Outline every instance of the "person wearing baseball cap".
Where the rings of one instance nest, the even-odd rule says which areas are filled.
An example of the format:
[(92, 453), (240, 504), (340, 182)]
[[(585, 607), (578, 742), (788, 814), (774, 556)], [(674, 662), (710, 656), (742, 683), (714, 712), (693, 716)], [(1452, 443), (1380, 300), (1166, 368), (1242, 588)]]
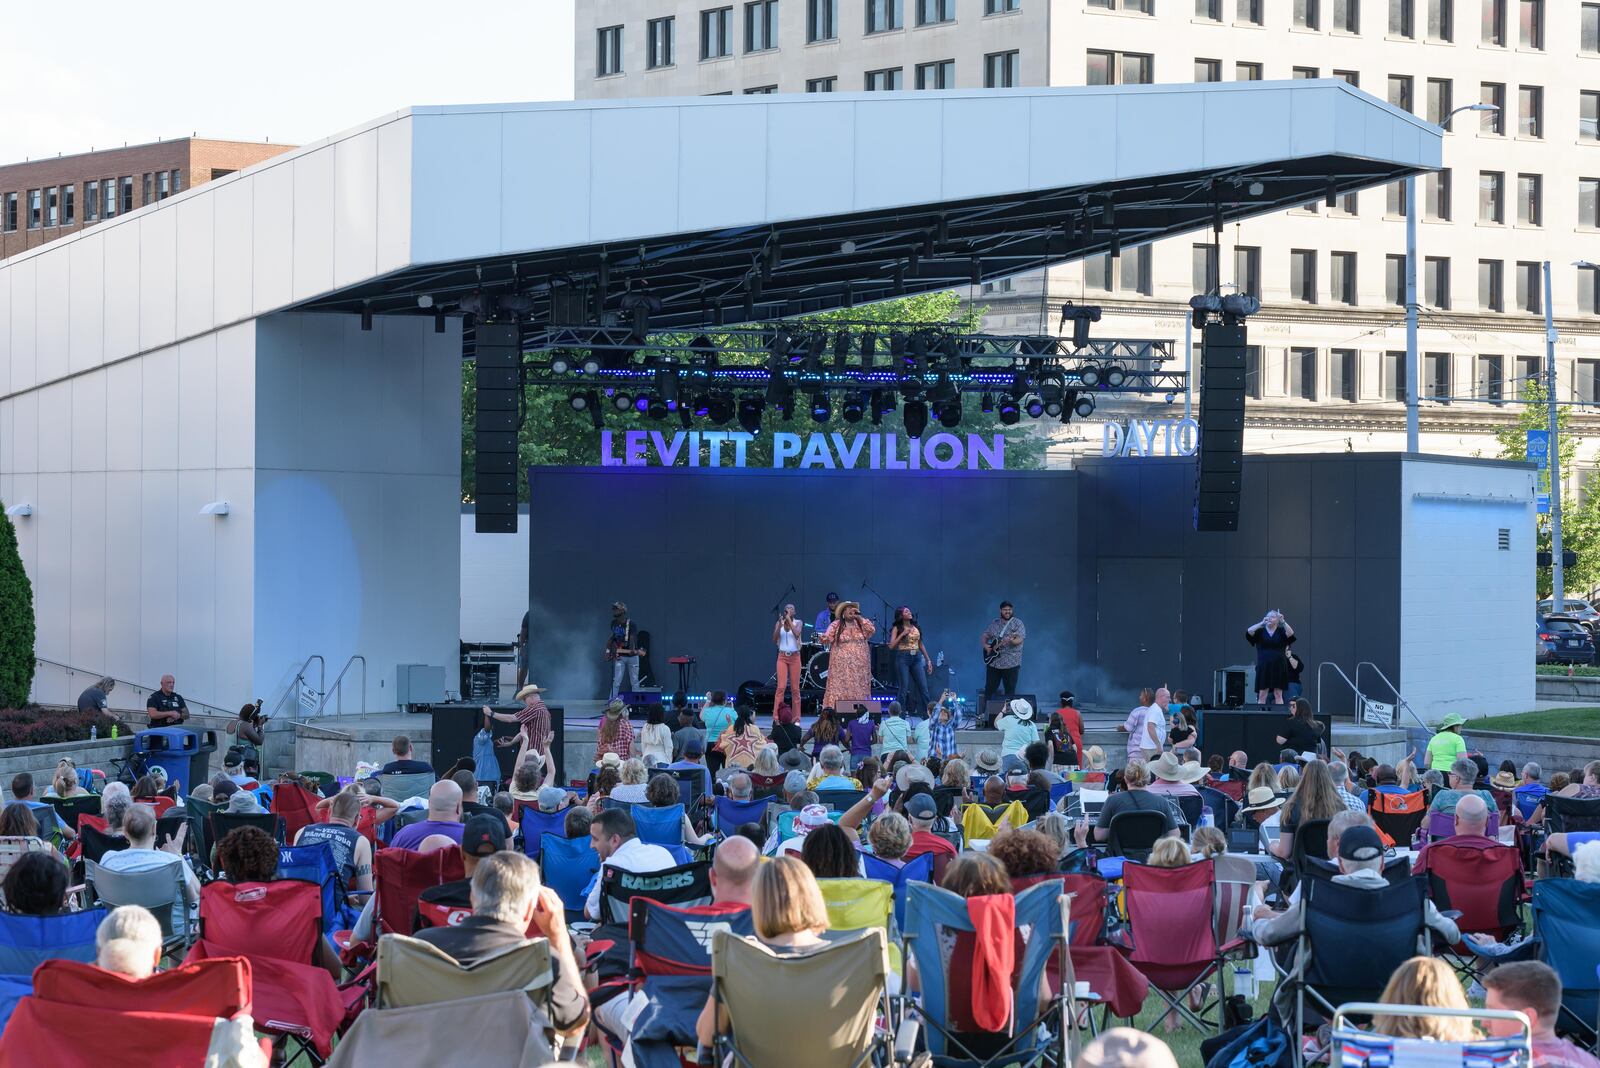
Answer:
[(831, 591), (826, 595), (825, 602), (826, 607), (816, 616), (814, 623), (814, 631), (818, 635), (826, 631), (833, 619), (835, 608), (839, 601), (839, 594)]
[(453, 926), (471, 912), (470, 890), (471, 880), (480, 860), (506, 848), (507, 836), (503, 821), (487, 814), (479, 814), (468, 818), (463, 826), (461, 843), (459, 847), (463, 862), (464, 878), (429, 887), (419, 895), (415, 926), (421, 928), (435, 926)]
[(705, 740), (698, 736), (690, 736), (684, 740), (681, 758), (667, 765), (669, 771), (679, 771), (699, 769), (703, 777), (703, 796), (708, 797), (712, 796), (712, 780), (710, 771), (705, 762)]
[(938, 816), (936, 800), (932, 794), (923, 790), (908, 793), (903, 806), (904, 813), (912, 828), (911, 844), (903, 857), (907, 862), (925, 853), (933, 853), (936, 857), (941, 854), (954, 858), (958, 851), (950, 841), (932, 831)]

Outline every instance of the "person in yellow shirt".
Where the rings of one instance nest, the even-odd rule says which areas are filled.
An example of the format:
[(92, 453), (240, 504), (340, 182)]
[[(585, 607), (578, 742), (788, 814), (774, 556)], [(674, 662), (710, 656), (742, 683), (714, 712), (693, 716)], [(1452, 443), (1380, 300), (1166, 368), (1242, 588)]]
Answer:
[(1456, 759), (1467, 753), (1467, 746), (1460, 733), (1460, 728), (1465, 723), (1464, 717), (1454, 712), (1445, 716), (1439, 724), (1437, 732), (1430, 741), (1427, 748), (1427, 768), (1447, 773)]

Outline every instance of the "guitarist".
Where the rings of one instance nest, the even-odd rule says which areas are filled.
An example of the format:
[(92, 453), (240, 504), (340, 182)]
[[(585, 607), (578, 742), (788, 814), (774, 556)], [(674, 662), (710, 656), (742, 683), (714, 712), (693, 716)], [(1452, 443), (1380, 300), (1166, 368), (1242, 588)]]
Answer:
[(986, 697), (1002, 692), (1008, 697), (1015, 694), (1025, 635), (1025, 625), (1015, 617), (1013, 605), (1008, 601), (1002, 601), (999, 607), (999, 616), (988, 625), (981, 638), (985, 668), (984, 692)]
[(638, 689), (640, 674), (640, 657), (646, 652), (639, 644), (639, 631), (629, 618), (627, 606), (619, 601), (611, 605), (612, 619), (605, 657), (613, 666), (610, 699), (618, 698), (625, 670), (628, 676), (630, 693)]

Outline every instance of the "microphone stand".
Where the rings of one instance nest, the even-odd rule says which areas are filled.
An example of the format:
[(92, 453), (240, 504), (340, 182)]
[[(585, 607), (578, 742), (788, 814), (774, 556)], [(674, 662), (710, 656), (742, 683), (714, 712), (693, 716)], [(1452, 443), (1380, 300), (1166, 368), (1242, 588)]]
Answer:
[(889, 624), (888, 615), (890, 609), (888, 600), (867, 581), (863, 580), (861, 587), (880, 599), (880, 611), (877, 618), (879, 631), (886, 642)]
[(776, 615), (780, 613), (786, 597), (797, 589), (792, 582), (781, 593), (771, 609), (772, 614)]

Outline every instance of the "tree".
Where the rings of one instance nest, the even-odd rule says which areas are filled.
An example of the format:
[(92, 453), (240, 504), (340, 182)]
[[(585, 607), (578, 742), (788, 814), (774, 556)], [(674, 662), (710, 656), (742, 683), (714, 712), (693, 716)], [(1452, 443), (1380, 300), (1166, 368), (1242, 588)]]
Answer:
[(22, 563), (14, 527), (0, 506), (0, 708), (20, 708), (28, 702), (35, 668), (35, 624), (31, 584)]
[[(600, 436), (587, 413), (572, 410), (566, 387), (530, 386), (525, 389), (525, 417), (518, 445), (519, 472), (529, 466), (592, 466), (600, 463)], [(945, 291), (805, 317), (795, 322), (814, 326), (840, 322), (881, 323), (885, 328), (924, 325), (953, 325), (962, 330), (975, 330), (982, 310), (962, 309), (959, 294)], [(1006, 436), (1006, 467), (1031, 470), (1042, 467), (1050, 438), (1026, 419), (1009, 427), (1000, 423), (997, 414), (980, 412), (974, 398), (964, 397), (961, 432)], [(774, 410), (764, 412), (760, 433), (747, 449), (747, 465), (766, 466), (771, 464), (773, 431), (852, 433), (873, 430), (904, 432), (899, 411), (885, 417), (881, 428), (865, 423), (851, 425), (842, 418), (841, 396), (835, 395), (833, 416), (823, 424), (811, 421), (808, 413), (797, 411), (788, 426)], [(469, 363), (463, 367), (462, 468), (462, 500), (473, 500), (475, 449), (475, 364)], [(608, 429), (655, 429), (666, 433), (680, 428), (676, 420), (654, 421), (636, 412), (618, 412), (608, 406), (604, 413)], [(721, 357), (721, 366), (763, 366), (763, 357), (753, 353), (748, 356), (730, 355)], [(519, 478), (519, 498), (526, 501), (527, 483)], [(711, 428), (701, 419), (695, 428)], [(676, 340), (687, 345), (689, 337)]]
[[(1573, 508), (1564, 501), (1562, 511), (1563, 548), (1577, 554), (1577, 565), (1564, 570), (1565, 594), (1577, 590), (1582, 597), (1600, 584), (1600, 493), (1587, 493), (1582, 503)], [(1527, 431), (1548, 429), (1549, 411), (1543, 382), (1534, 381), (1523, 384), (1523, 402), (1519, 407), (1516, 421), (1494, 432), (1503, 459), (1526, 461)], [(1572, 468), (1581, 439), (1568, 431), (1568, 409), (1558, 405), (1557, 412), (1558, 439), (1557, 476), (1564, 477)], [(1550, 552), (1552, 540), (1549, 515), (1540, 515), (1537, 520), (1537, 552)], [(1553, 583), (1552, 568), (1538, 568), (1537, 589), (1540, 598), (1551, 596)]]

